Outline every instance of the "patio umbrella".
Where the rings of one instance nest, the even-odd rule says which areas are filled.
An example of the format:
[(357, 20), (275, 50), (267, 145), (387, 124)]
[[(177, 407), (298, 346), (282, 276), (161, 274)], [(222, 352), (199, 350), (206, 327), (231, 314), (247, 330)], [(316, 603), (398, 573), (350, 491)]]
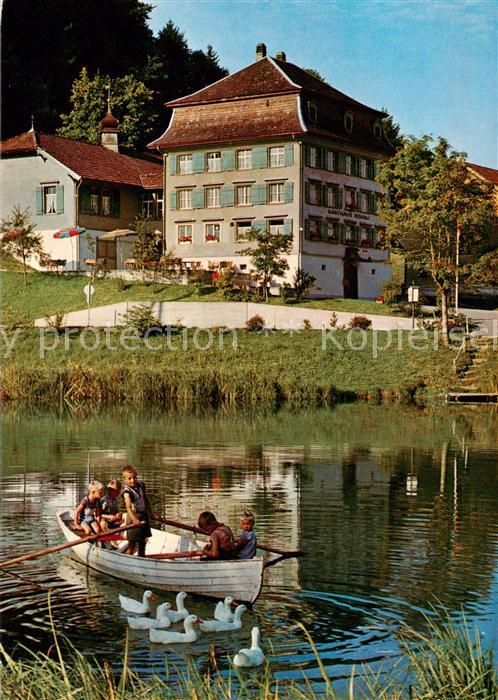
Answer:
[(61, 239), (78, 236), (85, 232), (87, 229), (80, 227), (75, 227), (73, 228), (65, 228), (60, 230), (53, 234), (54, 239)]
[(103, 234), (98, 240), (115, 240), (119, 238), (136, 234), (136, 231), (129, 229), (116, 229)]

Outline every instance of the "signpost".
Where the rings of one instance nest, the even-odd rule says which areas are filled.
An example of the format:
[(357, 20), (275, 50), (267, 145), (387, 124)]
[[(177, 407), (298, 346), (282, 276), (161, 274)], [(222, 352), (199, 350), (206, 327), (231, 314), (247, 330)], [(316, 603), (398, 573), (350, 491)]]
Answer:
[(414, 329), (415, 321), (415, 305), (419, 300), (419, 287), (414, 286), (410, 286), (408, 289), (408, 302), (412, 304), (412, 330)]
[(87, 300), (87, 309), (88, 313), (87, 320), (87, 326), (91, 325), (90, 324), (90, 306), (92, 298), (93, 295), (95, 290), (94, 289), (93, 285), (89, 284), (86, 284), (83, 290)]

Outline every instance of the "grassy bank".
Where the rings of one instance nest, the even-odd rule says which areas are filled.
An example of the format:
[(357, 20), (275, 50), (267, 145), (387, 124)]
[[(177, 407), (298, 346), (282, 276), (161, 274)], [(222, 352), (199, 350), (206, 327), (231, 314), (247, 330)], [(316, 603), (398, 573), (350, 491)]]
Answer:
[[(89, 283), (88, 277), (77, 275), (61, 275), (48, 273), (30, 272), (28, 279), (28, 285), (24, 285), (23, 276), (18, 271), (0, 272), (0, 282), (2, 290), (2, 304), (8, 305), (18, 320), (27, 323), (33, 322), (36, 318), (79, 310), (86, 307), (86, 299), (82, 288)], [(136, 281), (120, 281), (109, 277), (95, 282), (94, 306), (99, 306), (128, 301), (225, 301), (220, 293), (216, 288), (206, 287), (200, 290), (194, 285), (146, 284)], [(342, 311), (365, 314), (393, 315), (386, 304), (377, 304), (371, 301), (346, 299), (327, 299), (301, 302), (298, 306), (336, 311)], [(274, 298), (271, 303), (283, 304), (281, 298)]]
[[(0, 680), (4, 696), (21, 700), (56, 700), (60, 698), (86, 700), (133, 700), (137, 698), (213, 700), (251, 699), (272, 700), (328, 698), (332, 700), (338, 697), (327, 674), (325, 666), (304, 627), (297, 623), (316, 658), (322, 676), (312, 683), (304, 677), (299, 680), (273, 679), (271, 673), (271, 658), (262, 669), (251, 672), (221, 671), (219, 665), (226, 665), (227, 659), (217, 659), (213, 648), (208, 671), (200, 672), (191, 664), (187, 673), (171, 678), (166, 664), (164, 677), (141, 678), (128, 669), (126, 650), (120, 673), (113, 673), (106, 662), (102, 666), (79, 653), (69, 644), (63, 654), (60, 641), (54, 634), (54, 646), (50, 655), (29, 652), (27, 658), (16, 660), (0, 646)], [(447, 618), (429, 622), (429, 634), (421, 634), (413, 630), (399, 631), (403, 656), (388, 673), (375, 674), (366, 669), (353, 669), (347, 693), (348, 699), (365, 698), (400, 700), (410, 697), (438, 700), (483, 700), (497, 697), (498, 690), (492, 650), (482, 650), (478, 629), (471, 629), (466, 622), (459, 628)]]
[(422, 394), (442, 392), (454, 381), (452, 371), (453, 350), (441, 348), (436, 351), (431, 337), (424, 350), (413, 347), (406, 332), (390, 335), (386, 332), (335, 331), (324, 338), (321, 331), (253, 333), (246, 331), (221, 332), (182, 330), (177, 335), (129, 339), (122, 331), (86, 329), (75, 334), (58, 336), (54, 331), (23, 330), (19, 333), (10, 356), (5, 359), (0, 374), (4, 397), (10, 400), (48, 405), (91, 403), (109, 405), (119, 402), (141, 405), (172, 406), (255, 406), (261, 403), (269, 405), (320, 406), (343, 400), (365, 399), (382, 400), (415, 400)]

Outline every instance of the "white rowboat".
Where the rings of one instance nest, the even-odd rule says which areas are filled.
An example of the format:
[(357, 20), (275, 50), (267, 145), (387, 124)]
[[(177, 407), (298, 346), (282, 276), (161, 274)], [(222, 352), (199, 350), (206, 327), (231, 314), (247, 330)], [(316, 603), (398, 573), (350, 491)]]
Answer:
[[(156, 559), (145, 557), (131, 556), (124, 553), (128, 544), (126, 540), (120, 544), (119, 549), (108, 549), (97, 543), (83, 543), (72, 547), (72, 551), (78, 560), (89, 567), (117, 578), (149, 588), (176, 592), (183, 590), (189, 593), (219, 599), (229, 596), (240, 602), (254, 603), (260, 592), (263, 583), (264, 561), (261, 556), (248, 560), (207, 560), (199, 558)], [(205, 543), (192, 538), (152, 528), (152, 537), (147, 540), (146, 555), (192, 551), (203, 547)], [(57, 521), (67, 541), (71, 542), (80, 539), (80, 535), (73, 528), (72, 510), (67, 509), (56, 512)]]

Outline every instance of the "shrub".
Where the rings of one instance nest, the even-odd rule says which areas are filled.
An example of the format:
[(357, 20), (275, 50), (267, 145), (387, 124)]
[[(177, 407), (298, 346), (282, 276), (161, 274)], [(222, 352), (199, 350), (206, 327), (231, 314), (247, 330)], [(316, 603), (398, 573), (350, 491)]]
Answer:
[(312, 330), (312, 326), (311, 322), (307, 319), (304, 319), (303, 324), (303, 329), (304, 331), (308, 331)]
[(372, 321), (365, 316), (354, 316), (350, 321), (349, 328), (354, 329), (361, 329), (365, 330), (371, 328)]
[(295, 298), (300, 302), (311, 290), (316, 280), (314, 276), (304, 270), (303, 268), (299, 267), (296, 271), (293, 280), (293, 287)]
[(332, 329), (337, 327), (338, 320), (338, 316), (336, 312), (334, 312), (336, 311), (332, 312), (329, 323)]
[(157, 317), (153, 313), (149, 305), (145, 304), (138, 304), (123, 315), (123, 320), (126, 326), (136, 330), (142, 338), (148, 330), (155, 328), (160, 329), (162, 328), (161, 323)]
[(385, 303), (392, 304), (397, 302), (402, 299), (402, 285), (399, 284), (392, 281), (385, 281), (381, 287)]
[(264, 320), (261, 316), (256, 314), (252, 317), (246, 321), (246, 326), (249, 331), (254, 332), (259, 332), (263, 330), (265, 324)]
[(64, 326), (65, 314), (63, 313), (57, 313), (53, 316), (47, 315), (44, 316), (47, 326), (55, 330), (60, 334)]
[(128, 286), (123, 278), (117, 276), (116, 281), (116, 287), (118, 292), (122, 292), (127, 289)]

